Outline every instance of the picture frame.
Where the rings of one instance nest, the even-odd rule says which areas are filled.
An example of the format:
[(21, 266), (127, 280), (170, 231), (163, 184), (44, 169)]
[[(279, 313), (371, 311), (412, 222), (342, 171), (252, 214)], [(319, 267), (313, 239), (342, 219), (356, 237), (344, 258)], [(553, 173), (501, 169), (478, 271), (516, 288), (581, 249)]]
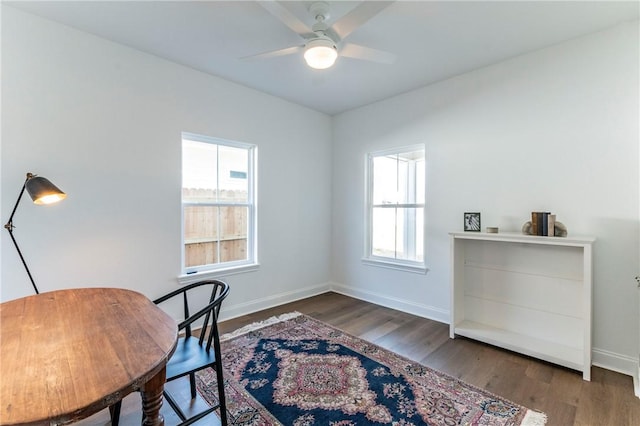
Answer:
[(481, 214), (478, 212), (465, 212), (464, 215), (464, 228), (463, 228), (465, 232), (481, 232)]

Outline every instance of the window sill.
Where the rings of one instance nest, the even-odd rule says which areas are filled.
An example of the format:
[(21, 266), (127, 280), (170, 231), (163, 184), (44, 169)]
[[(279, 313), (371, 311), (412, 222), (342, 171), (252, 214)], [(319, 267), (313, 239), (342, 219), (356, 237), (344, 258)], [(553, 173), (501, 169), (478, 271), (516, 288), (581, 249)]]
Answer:
[(364, 265), (369, 266), (379, 267), (413, 273), (422, 274), (426, 274), (429, 270), (426, 265), (413, 263), (396, 262), (388, 260), (369, 258), (363, 258), (362, 261)]
[(209, 270), (189, 274), (185, 274), (178, 276), (178, 281), (180, 285), (186, 285), (203, 280), (220, 278), (226, 276), (256, 271), (258, 270), (260, 265), (256, 263), (254, 264), (231, 267), (223, 269)]

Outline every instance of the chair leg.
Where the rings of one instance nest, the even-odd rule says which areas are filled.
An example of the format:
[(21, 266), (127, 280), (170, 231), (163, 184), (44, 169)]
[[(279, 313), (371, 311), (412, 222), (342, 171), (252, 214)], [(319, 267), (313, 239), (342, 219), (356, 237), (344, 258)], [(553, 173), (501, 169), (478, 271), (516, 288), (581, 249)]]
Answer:
[(224, 380), (222, 367), (222, 363), (220, 361), (216, 363), (215, 367), (217, 379), (219, 404), (221, 424), (223, 426), (227, 426), (228, 422), (227, 417), (226, 402), (224, 386)]
[(215, 412), (215, 411), (216, 410), (213, 408), (206, 410), (191, 418), (179, 424), (178, 426), (188, 426), (200, 420), (210, 414)]
[(163, 394), (165, 399), (169, 404), (174, 411), (182, 421), (186, 421), (186, 416), (183, 412), (182, 410), (170, 394), (166, 391), (164, 391)]
[(121, 400), (109, 407), (110, 416), (111, 420), (111, 425), (114, 426), (118, 426), (119, 424), (119, 420), (121, 408), (122, 401)]
[[(203, 411), (192, 417), (187, 418), (185, 414), (177, 403), (173, 398), (169, 392), (165, 391), (163, 393), (165, 399), (169, 404), (181, 421), (177, 426), (187, 426), (192, 424), (212, 413), (219, 407), (215, 406)], [(226, 426), (226, 422), (222, 425)]]
[(190, 384), (191, 396), (191, 400), (192, 399), (196, 398), (196, 392), (195, 373), (193, 372), (189, 374)]

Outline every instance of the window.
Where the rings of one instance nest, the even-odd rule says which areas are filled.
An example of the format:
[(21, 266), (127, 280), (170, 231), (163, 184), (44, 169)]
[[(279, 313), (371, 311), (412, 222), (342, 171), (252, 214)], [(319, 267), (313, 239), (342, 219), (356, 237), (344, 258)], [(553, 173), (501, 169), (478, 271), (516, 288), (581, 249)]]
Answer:
[(195, 274), (201, 279), (204, 272), (236, 272), (256, 267), (256, 244), (255, 167), (256, 147), (248, 144), (183, 133), (182, 138), (182, 215), (183, 223), (182, 262), (183, 276), (181, 282), (189, 282), (185, 277)]
[(424, 273), (426, 269), (424, 258), (425, 179), (425, 161), (424, 146), (421, 145), (372, 153), (367, 156), (367, 219), (365, 263)]

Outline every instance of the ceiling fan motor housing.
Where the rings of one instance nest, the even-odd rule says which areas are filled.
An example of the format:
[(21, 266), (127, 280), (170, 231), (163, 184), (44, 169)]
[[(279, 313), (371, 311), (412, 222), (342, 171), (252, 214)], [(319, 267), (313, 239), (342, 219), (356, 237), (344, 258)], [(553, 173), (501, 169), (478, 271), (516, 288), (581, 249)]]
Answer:
[(314, 19), (318, 21), (324, 21), (330, 18), (329, 12), (330, 10), (330, 6), (327, 2), (321, 1), (317, 1), (319, 2), (314, 2), (309, 6), (309, 10)]

